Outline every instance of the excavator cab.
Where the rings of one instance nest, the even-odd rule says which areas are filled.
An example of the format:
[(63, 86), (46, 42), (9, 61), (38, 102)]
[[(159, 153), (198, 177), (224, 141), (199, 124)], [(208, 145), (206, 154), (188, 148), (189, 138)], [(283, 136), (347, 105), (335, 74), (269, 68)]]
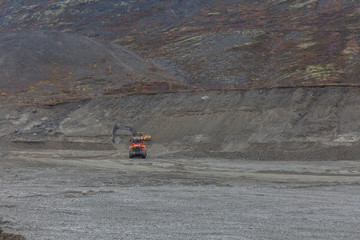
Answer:
[(151, 141), (151, 135), (146, 135), (142, 132), (137, 132), (137, 136), (139, 136), (143, 139), (141, 140), (147, 141)]
[(142, 139), (137, 137), (134, 137), (130, 139), (131, 144), (132, 143), (136, 143), (134, 144), (139, 143), (143, 141)]

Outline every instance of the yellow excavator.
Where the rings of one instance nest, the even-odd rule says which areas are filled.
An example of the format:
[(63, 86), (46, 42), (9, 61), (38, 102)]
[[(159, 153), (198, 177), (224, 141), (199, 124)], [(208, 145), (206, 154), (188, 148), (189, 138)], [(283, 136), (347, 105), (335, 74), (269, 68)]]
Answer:
[(116, 140), (116, 131), (119, 130), (127, 130), (131, 132), (133, 136), (130, 140), (129, 151), (129, 157), (132, 158), (136, 156), (140, 156), (144, 158), (146, 158), (147, 154), (146, 147), (144, 141), (151, 141), (151, 136), (149, 135), (144, 135), (143, 132), (138, 132), (133, 128), (129, 126), (122, 126), (117, 124), (113, 127), (112, 138), (112, 142), (118, 145), (119, 141), (120, 140)]
[(133, 127), (120, 125), (116, 124), (115, 124), (113, 128), (112, 137), (112, 139), (113, 143), (117, 143), (116, 140), (116, 131), (119, 130), (126, 130), (131, 132), (134, 138), (135, 137), (140, 137), (141, 140), (146, 141), (151, 141), (151, 135), (146, 135), (142, 132), (140, 132), (136, 131)]

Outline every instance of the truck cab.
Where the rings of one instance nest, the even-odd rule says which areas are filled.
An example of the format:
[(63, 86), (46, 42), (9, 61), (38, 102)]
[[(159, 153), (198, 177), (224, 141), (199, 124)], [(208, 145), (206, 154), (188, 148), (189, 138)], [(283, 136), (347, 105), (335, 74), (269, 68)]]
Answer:
[(142, 158), (146, 158), (147, 155), (146, 150), (146, 146), (142, 137), (140, 136), (135, 136), (130, 139), (129, 150), (129, 157), (132, 158), (135, 156), (141, 156)]

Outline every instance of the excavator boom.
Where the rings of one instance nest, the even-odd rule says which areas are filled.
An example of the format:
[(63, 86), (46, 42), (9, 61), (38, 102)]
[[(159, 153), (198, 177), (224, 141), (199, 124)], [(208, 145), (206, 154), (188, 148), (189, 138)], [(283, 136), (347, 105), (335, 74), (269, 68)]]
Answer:
[(119, 143), (117, 142), (116, 141), (116, 134), (117, 130), (123, 130), (130, 131), (134, 138), (135, 137), (141, 137), (142, 140), (147, 141), (151, 141), (151, 136), (149, 135), (145, 135), (141, 132), (137, 132), (133, 127), (121, 125), (115, 124), (113, 128), (112, 135), (112, 142), (115, 143)]

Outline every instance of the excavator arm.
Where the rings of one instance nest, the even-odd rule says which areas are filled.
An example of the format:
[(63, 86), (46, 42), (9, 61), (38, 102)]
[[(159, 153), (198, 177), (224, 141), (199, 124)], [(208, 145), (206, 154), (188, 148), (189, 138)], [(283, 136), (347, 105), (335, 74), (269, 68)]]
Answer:
[(133, 128), (129, 126), (123, 126), (116, 124), (115, 124), (113, 128), (112, 135), (112, 142), (115, 143), (116, 143), (115, 138), (116, 140), (116, 131), (119, 130), (126, 130), (131, 132), (134, 137), (137, 136), (137, 131)]
[(130, 131), (134, 138), (135, 137), (141, 137), (142, 140), (147, 141), (151, 141), (151, 136), (149, 135), (145, 135), (141, 132), (137, 132), (136, 129), (133, 128), (129, 126), (126, 126), (115, 124), (113, 128), (112, 135), (112, 142), (117, 144), (118, 142), (116, 140), (116, 131), (119, 130), (123, 130)]

